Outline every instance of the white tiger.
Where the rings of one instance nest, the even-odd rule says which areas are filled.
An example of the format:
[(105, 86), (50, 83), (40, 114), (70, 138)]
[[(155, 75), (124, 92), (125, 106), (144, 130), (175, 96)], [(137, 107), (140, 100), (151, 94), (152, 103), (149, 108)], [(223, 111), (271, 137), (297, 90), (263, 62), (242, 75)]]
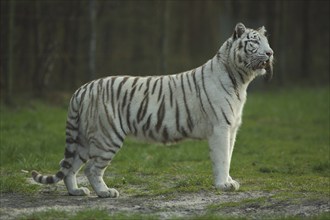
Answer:
[(229, 174), (231, 160), (237, 131), (241, 123), (242, 110), (246, 99), (246, 91), (249, 84), (256, 76), (265, 74), (271, 77), (272, 71), (273, 52), (265, 35), (266, 29), (262, 27), (256, 30), (247, 28), (241, 23), (237, 23), (233, 35), (223, 44), (215, 56), (203, 65), (195, 69), (174, 75), (141, 77), (125, 76), (113, 76), (95, 80), (80, 87), (71, 98), (68, 113), (66, 129), (66, 145), (64, 157), (60, 164), (61, 168), (54, 176), (43, 176), (35, 171), (31, 171), (35, 181), (45, 184), (55, 183), (63, 179), (70, 195), (87, 195), (91, 192), (85, 187), (77, 188), (76, 176), (82, 165), (86, 163), (85, 173), (94, 190), (99, 197), (119, 197), (118, 191), (107, 187), (103, 180), (103, 174), (112, 159), (122, 146), (125, 136), (132, 134), (140, 138), (163, 142), (175, 142), (184, 138), (207, 139), (209, 143), (210, 155), (212, 161), (215, 185), (219, 189), (227, 191), (239, 189), (239, 183), (231, 178)]

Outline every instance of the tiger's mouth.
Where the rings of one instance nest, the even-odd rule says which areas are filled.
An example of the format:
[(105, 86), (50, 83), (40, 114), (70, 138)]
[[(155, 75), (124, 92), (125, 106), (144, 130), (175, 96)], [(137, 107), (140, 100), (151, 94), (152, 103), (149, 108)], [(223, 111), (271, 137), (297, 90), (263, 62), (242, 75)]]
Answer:
[(265, 61), (262, 63), (263, 67), (263, 68), (266, 72), (265, 77), (266, 81), (268, 81), (268, 82), (272, 79), (273, 75), (273, 65), (272, 60), (268, 59), (269, 60)]
[(273, 73), (273, 65), (272, 60), (270, 57), (269, 59), (262, 61), (259, 62), (254, 68), (254, 70), (262, 70), (263, 73), (261, 74), (265, 76), (266, 81), (270, 81), (272, 79)]
[(259, 69), (263, 69), (267, 70), (269, 67), (270, 69), (271, 63), (270, 59), (267, 60), (262, 62), (261, 62), (259, 66)]

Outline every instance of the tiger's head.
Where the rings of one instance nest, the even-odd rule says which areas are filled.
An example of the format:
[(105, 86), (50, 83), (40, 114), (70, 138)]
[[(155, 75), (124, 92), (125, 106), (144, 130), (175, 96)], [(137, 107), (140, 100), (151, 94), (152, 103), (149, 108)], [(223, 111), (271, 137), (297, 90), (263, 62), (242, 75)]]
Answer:
[(269, 80), (272, 78), (273, 72), (273, 51), (269, 45), (267, 37), (265, 36), (266, 32), (265, 27), (261, 27), (256, 30), (247, 28), (242, 23), (238, 23), (235, 28), (234, 32), (231, 38), (232, 47), (231, 48), (230, 56), (234, 58), (236, 66), (248, 72), (252, 72), (255, 75), (265, 75), (266, 79)]

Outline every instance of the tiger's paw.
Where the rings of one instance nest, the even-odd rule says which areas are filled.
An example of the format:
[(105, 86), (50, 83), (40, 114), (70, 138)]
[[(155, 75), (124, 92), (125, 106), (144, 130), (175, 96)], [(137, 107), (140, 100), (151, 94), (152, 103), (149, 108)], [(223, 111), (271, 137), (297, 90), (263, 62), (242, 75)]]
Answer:
[(76, 196), (85, 196), (90, 194), (90, 193), (89, 189), (85, 187), (80, 187), (82, 188), (77, 188), (69, 191), (69, 195)]
[(115, 198), (119, 197), (119, 193), (116, 189), (110, 188), (109, 189), (105, 191), (101, 191), (97, 192), (97, 195), (102, 198)]
[(216, 184), (216, 188), (217, 188), (223, 191), (236, 191), (238, 190), (240, 186), (238, 182), (234, 180), (230, 179), (232, 180), (221, 184)]

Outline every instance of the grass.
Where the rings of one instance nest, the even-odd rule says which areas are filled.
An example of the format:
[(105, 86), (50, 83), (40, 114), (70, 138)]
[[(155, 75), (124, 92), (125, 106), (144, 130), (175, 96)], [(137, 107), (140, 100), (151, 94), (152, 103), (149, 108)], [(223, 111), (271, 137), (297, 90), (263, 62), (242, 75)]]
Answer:
[[(329, 144), (329, 87), (323, 88), (306, 88), (282, 89), (266, 92), (253, 92), (249, 93), (243, 116), (243, 124), (239, 132), (234, 152), (231, 169), (231, 175), (241, 183), (241, 191), (274, 191), (283, 193), (289, 197), (301, 192), (312, 192), (321, 197), (329, 196), (330, 159)], [(105, 179), (108, 185), (132, 196), (146, 196), (161, 195), (170, 196), (175, 192), (194, 192), (202, 190), (214, 191), (211, 164), (208, 157), (208, 147), (206, 141), (186, 141), (169, 146), (139, 142), (127, 138), (123, 147), (107, 170)], [(58, 163), (62, 159), (64, 151), (66, 107), (56, 107), (35, 100), (29, 105), (14, 109), (3, 106), (0, 107), (1, 119), (1, 177), (0, 181), (2, 193), (11, 192), (33, 193), (39, 190), (41, 186), (28, 184), (25, 179), (30, 175), (20, 171), (35, 169), (47, 173), (55, 173), (59, 167)]]
[(252, 94), (246, 105), (245, 120), (238, 139), (234, 154), (238, 159), (233, 159), (232, 172), (236, 172), (236, 176), (244, 182), (247, 181), (248, 189), (255, 189), (260, 190), (260, 187), (267, 190), (304, 191), (323, 192), (329, 192), (330, 159), (329, 136), (329, 88), (319, 89), (310, 89), (282, 90), (275, 93), (267, 93), (262, 95)]
[(97, 209), (89, 209), (81, 211), (78, 211), (77, 213), (69, 215), (69, 214), (63, 211), (56, 210), (54, 209), (49, 209), (51, 210), (40, 212), (39, 212), (20, 218), (20, 220), (41, 220), (45, 219), (54, 220), (62, 219), (75, 220), (91, 220), (95, 219), (110, 220), (116, 219), (114, 220), (125, 220), (129, 218), (131, 219), (138, 220), (151, 220), (156, 219), (156, 217), (137, 214), (119, 213), (111, 215), (110, 216), (107, 210)]

